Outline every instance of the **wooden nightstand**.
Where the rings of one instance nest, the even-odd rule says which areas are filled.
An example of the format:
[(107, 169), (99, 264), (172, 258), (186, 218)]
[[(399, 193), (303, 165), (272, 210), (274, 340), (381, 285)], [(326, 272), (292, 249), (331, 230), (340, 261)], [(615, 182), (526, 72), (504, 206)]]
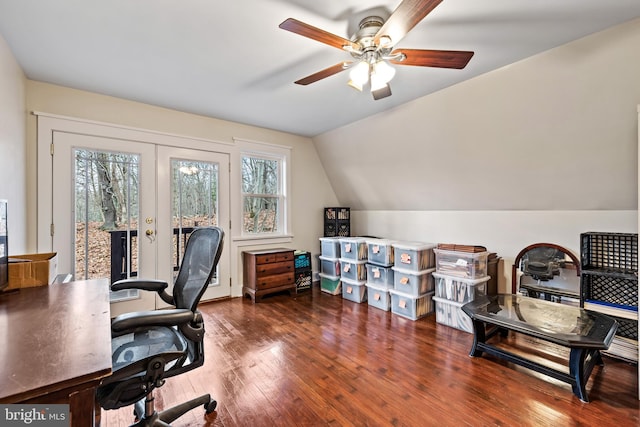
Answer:
[(243, 295), (251, 297), (254, 303), (265, 295), (286, 290), (292, 295), (296, 292), (294, 254), (294, 250), (285, 248), (277, 248), (273, 249), (248, 251), (243, 252), (243, 274), (244, 280)]

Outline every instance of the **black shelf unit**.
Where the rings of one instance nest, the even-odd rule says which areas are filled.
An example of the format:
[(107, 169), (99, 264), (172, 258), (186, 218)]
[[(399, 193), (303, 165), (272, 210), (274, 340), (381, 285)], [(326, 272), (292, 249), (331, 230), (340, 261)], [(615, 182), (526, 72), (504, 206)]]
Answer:
[(324, 210), (324, 237), (348, 237), (351, 235), (350, 218), (350, 207), (326, 207)]

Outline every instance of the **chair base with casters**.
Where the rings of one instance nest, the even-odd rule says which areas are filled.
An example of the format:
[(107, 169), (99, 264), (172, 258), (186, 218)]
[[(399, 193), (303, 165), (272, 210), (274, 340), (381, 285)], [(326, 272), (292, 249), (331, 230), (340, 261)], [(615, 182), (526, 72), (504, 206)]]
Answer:
[(124, 289), (137, 289), (156, 292), (161, 299), (176, 308), (126, 313), (112, 320), (112, 375), (103, 380), (96, 392), (96, 400), (103, 409), (116, 409), (134, 404), (135, 426), (167, 426), (187, 412), (202, 405), (207, 415), (215, 411), (217, 404), (208, 393), (161, 411), (155, 411), (153, 390), (164, 385), (167, 379), (202, 366), (204, 362), (204, 319), (196, 307), (213, 276), (222, 251), (223, 231), (217, 227), (194, 229), (187, 242), (182, 262), (175, 281), (172, 294), (167, 293), (168, 283), (160, 280), (128, 279), (115, 282), (110, 286), (113, 291)]

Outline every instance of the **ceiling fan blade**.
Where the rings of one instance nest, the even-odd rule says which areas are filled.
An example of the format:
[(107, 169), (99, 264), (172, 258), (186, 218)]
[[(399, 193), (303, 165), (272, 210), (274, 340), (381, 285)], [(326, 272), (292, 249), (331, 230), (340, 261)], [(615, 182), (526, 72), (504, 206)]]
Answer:
[(296, 81), (293, 83), (301, 85), (307, 85), (315, 82), (343, 71), (349, 67), (352, 62), (350, 61), (344, 61), (339, 63)]
[(395, 64), (402, 65), (407, 65), (433, 67), (461, 69), (465, 67), (475, 53), (471, 51), (459, 51), (437, 50), (407, 49), (401, 49), (394, 51), (390, 55), (403, 54), (405, 59), (399, 60), (390, 59), (389, 61)]
[(288, 18), (279, 25), (279, 28), (304, 36), (336, 48), (343, 49), (345, 45), (357, 50), (361, 50), (361, 47), (357, 44), (347, 39), (328, 32), (300, 21), (293, 18)]
[[(443, 1), (441, 0), (403, 0), (375, 35), (374, 42), (376, 45), (389, 46), (394, 46), (416, 25), (437, 6)], [(391, 42), (380, 42), (383, 36), (389, 37)]]

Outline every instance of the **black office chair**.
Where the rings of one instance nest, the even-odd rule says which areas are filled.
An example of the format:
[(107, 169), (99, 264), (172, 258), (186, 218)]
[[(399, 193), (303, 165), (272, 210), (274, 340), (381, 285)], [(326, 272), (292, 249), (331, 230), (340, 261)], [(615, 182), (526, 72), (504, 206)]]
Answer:
[(168, 283), (158, 280), (130, 279), (121, 280), (112, 284), (111, 290), (134, 289), (157, 292), (163, 301), (176, 307), (171, 309), (126, 313), (112, 320), (112, 375), (103, 380), (97, 391), (97, 401), (103, 409), (115, 409), (134, 404), (134, 415), (138, 421), (132, 426), (166, 426), (191, 409), (203, 404), (207, 415), (215, 410), (218, 403), (207, 394), (160, 412), (155, 411), (153, 403), (153, 390), (165, 384), (165, 379), (199, 367), (204, 363), (204, 322), (197, 306), (214, 273), (222, 251), (224, 233), (219, 227), (195, 228), (188, 240), (171, 296), (166, 291)]

